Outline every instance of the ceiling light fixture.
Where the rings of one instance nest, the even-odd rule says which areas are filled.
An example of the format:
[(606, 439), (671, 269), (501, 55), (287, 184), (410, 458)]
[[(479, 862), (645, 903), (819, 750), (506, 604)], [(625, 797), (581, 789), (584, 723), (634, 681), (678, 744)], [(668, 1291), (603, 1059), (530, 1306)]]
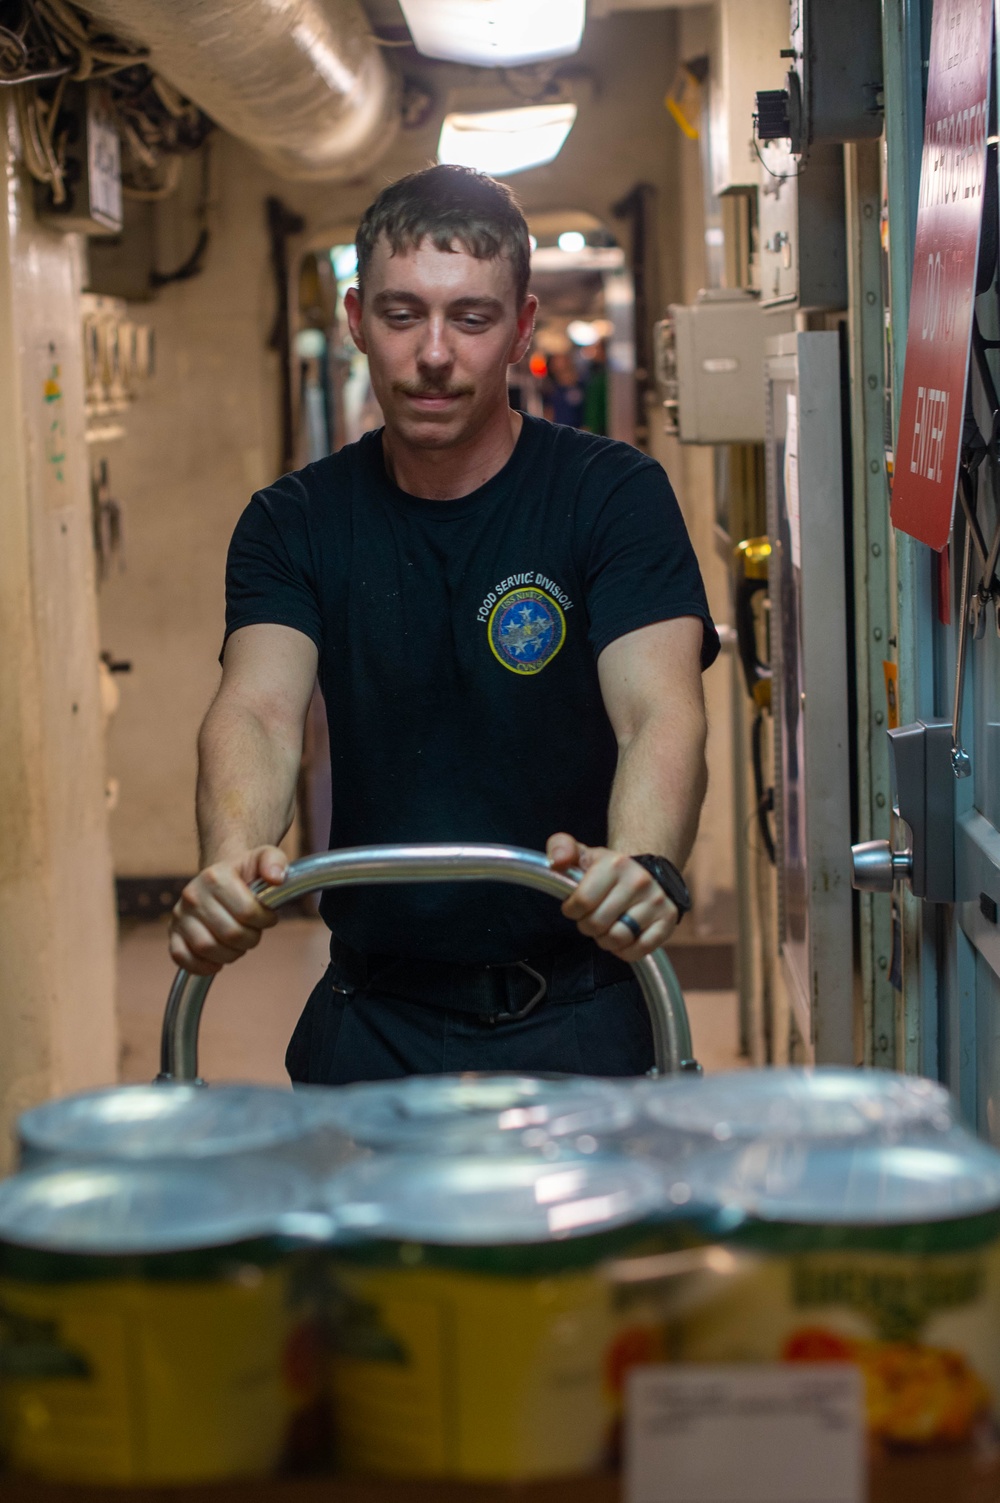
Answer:
[(339, 244), (330, 249), (330, 259), (334, 270), (334, 274), (338, 282), (353, 278), (357, 274), (358, 262), (356, 247), (354, 244)]
[(508, 176), (552, 161), (559, 153), (576, 119), (577, 107), (572, 102), (469, 114), (451, 113), (443, 121), (438, 150), (438, 162), (470, 167), (494, 176)]
[(428, 57), (485, 66), (509, 67), (569, 55), (579, 50), (585, 19), (585, 0), (484, 0), (399, 0), (416, 50)]
[(596, 323), (582, 320), (573, 320), (567, 325), (566, 332), (573, 344), (579, 347), (587, 347), (595, 345), (602, 336)]
[(586, 247), (586, 238), (580, 231), (566, 231), (558, 235), (557, 243), (560, 250), (567, 253), (577, 253), (583, 251)]

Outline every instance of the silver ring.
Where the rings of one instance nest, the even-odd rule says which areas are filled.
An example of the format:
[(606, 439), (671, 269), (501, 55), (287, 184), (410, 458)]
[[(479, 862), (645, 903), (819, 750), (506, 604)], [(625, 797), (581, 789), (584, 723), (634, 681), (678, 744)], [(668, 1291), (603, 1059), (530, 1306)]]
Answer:
[(636, 940), (640, 939), (643, 931), (641, 926), (635, 918), (627, 912), (618, 918), (617, 922), (625, 926)]

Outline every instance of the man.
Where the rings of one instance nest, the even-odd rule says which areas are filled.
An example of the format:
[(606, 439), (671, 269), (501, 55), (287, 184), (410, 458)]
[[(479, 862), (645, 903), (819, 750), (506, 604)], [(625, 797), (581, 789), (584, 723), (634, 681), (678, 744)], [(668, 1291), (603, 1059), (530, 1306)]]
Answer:
[(285, 1057), (293, 1081), (331, 1083), (472, 1068), (638, 1075), (652, 1064), (651, 1030), (629, 963), (665, 942), (688, 899), (678, 872), (692, 845), (706, 782), (701, 671), (719, 651), (696, 562), (664, 471), (639, 451), (510, 410), (505, 375), (529, 348), (537, 300), (529, 294), (528, 227), (507, 188), (464, 169), (439, 165), (389, 186), (364, 215), (358, 234), (358, 285), (345, 299), (351, 334), (366, 356), (386, 426), (257, 494), (237, 525), (227, 566), (227, 627), (221, 687), (201, 729), (197, 805), (204, 869), (185, 889), (172, 917), (171, 954), (179, 966), (207, 975), (251, 949), (275, 919), (251, 894), (252, 881), (282, 882), (287, 863), (278, 846), (292, 819), (306, 712), (318, 671), (330, 724), (333, 800), (331, 846), (468, 840), (545, 848), (554, 867), (582, 867), (585, 879), (561, 907), (548, 896), (490, 883), (338, 889), (324, 894), (321, 911), (332, 932), (330, 968), (309, 999)]

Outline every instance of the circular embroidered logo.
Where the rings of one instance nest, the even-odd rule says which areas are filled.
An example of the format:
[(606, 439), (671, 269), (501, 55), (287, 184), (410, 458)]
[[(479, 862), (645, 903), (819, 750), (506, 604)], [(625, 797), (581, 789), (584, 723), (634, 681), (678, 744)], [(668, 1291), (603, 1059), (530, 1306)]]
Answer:
[(491, 648), (498, 660), (512, 672), (529, 675), (539, 672), (557, 654), (564, 642), (566, 633), (565, 616), (557, 602), (537, 588), (525, 587), (508, 592), (498, 600), (489, 617), (488, 629)]

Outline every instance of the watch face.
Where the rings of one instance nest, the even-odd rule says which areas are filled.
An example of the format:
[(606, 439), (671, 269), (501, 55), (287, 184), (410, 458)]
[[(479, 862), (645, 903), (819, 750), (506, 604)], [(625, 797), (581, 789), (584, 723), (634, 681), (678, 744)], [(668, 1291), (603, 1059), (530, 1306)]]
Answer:
[(666, 858), (656, 857), (646, 862), (647, 868), (681, 912), (690, 911), (691, 899), (687, 886), (678, 870)]

